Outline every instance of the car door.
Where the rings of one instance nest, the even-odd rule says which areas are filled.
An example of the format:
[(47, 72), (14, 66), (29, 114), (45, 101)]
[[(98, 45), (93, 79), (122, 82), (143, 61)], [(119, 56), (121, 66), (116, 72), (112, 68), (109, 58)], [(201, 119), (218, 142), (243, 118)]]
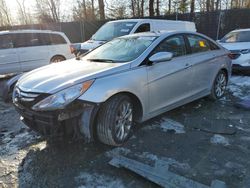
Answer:
[(41, 43), (38, 33), (19, 33), (15, 35), (15, 46), (17, 49), (17, 54), (18, 52), (21, 68), (23, 72), (32, 70), (39, 67), (49, 64), (49, 51), (48, 46), (45, 45)]
[(209, 40), (197, 35), (193, 34), (186, 35), (190, 51), (190, 55), (188, 57), (187, 55), (187, 60), (192, 67), (194, 75), (193, 76), (193, 89), (194, 87), (193, 93), (199, 95), (206, 94), (210, 92), (212, 79), (214, 79), (217, 70), (219, 70), (219, 66), (220, 66), (218, 62), (220, 57), (218, 56), (220, 52), (218, 47), (210, 41)]
[(151, 55), (160, 52), (172, 52), (173, 56), (172, 60), (164, 62), (157, 63), (153, 63), (153, 65), (147, 67), (148, 77), (149, 100), (150, 108), (150, 113), (157, 112), (155, 111), (163, 109), (166, 107), (172, 105), (185, 99), (189, 97), (192, 90), (192, 88), (190, 88), (193, 74), (192, 69), (188, 65), (186, 59), (186, 54), (187, 52), (184, 37), (181, 35), (176, 35), (167, 38), (160, 43), (155, 49)]
[(0, 35), (0, 74), (2, 75), (11, 73), (15, 73), (20, 72), (20, 65), (16, 49), (14, 47), (13, 49), (12, 37), (11, 39), (11, 34), (2, 34), (4, 35)]

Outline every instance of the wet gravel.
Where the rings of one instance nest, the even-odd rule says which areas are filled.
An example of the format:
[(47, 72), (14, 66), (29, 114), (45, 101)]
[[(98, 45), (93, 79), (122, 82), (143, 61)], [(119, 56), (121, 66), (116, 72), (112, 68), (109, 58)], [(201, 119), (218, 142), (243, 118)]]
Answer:
[[(228, 91), (225, 97), (218, 101), (213, 102), (205, 98), (196, 101), (156, 117), (142, 124), (134, 131), (134, 135), (130, 139), (124, 146), (116, 148), (103, 145), (99, 143), (90, 143), (62, 141), (47, 141), (29, 129), (19, 121), (19, 117), (14, 108), (10, 103), (6, 104), (0, 98), (0, 187), (44, 187), (115, 187), (156, 187), (158, 186), (133, 173), (124, 169), (116, 169), (108, 164), (109, 160), (114, 156), (121, 155), (149, 164), (153, 164), (158, 159), (164, 160), (169, 162), (169, 170), (177, 174), (191, 179), (206, 185), (210, 185), (212, 180), (218, 179), (225, 182), (227, 186), (232, 188), (239, 187), (250, 188), (250, 111), (234, 106), (237, 101), (250, 98), (250, 77), (242, 77), (238, 76), (232, 78)], [(0, 90), (1, 86), (2, 81), (0, 81)]]

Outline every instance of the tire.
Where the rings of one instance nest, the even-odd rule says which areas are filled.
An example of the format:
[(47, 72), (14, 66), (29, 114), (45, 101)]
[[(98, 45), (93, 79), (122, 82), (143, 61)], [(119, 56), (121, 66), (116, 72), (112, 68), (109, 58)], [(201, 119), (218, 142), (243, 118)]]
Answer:
[(216, 100), (223, 97), (225, 93), (228, 80), (226, 72), (222, 70), (220, 70), (218, 74), (216, 76), (215, 80), (214, 80), (210, 96), (209, 97), (210, 99), (215, 100)]
[(56, 63), (66, 60), (66, 58), (62, 56), (58, 55), (53, 57), (52, 57), (50, 61), (50, 63)]
[(132, 131), (134, 111), (132, 101), (128, 96), (124, 95), (116, 95), (103, 104), (103, 105), (100, 110), (97, 117), (97, 136), (99, 140), (100, 141), (105, 144), (113, 146), (119, 146), (126, 142), (130, 136)]

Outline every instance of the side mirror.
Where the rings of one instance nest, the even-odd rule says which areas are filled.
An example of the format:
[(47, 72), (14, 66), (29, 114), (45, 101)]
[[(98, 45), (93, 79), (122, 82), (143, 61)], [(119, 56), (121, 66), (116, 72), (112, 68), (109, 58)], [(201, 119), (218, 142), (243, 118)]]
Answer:
[(169, 52), (159, 52), (155, 54), (150, 57), (149, 60), (151, 62), (162, 62), (171, 60), (173, 57), (173, 53)]

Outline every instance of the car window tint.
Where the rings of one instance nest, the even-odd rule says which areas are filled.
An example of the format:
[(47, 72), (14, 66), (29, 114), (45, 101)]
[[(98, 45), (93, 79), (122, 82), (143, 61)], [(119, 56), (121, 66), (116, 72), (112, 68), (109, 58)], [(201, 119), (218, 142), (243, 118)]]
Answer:
[(0, 35), (0, 49), (6, 49), (13, 48), (13, 45), (10, 35)]
[(187, 37), (191, 50), (192, 53), (196, 53), (208, 51), (210, 50), (210, 48), (209, 44), (207, 40), (199, 36), (195, 35), (188, 35)]
[(51, 44), (50, 37), (49, 33), (39, 33), (39, 35), (38, 33), (41, 45), (50, 45)]
[(147, 32), (150, 31), (150, 24), (148, 23), (146, 23), (141, 25), (136, 29), (135, 33), (143, 32)]
[(166, 39), (157, 46), (153, 52), (153, 54), (157, 53), (158, 52), (169, 52), (173, 53), (173, 57), (176, 57), (181, 56), (186, 54), (186, 50), (184, 38), (181, 36), (175, 36)]
[(216, 50), (220, 49), (216, 44), (210, 41), (209, 40), (209, 45), (211, 50)]
[(51, 42), (52, 45), (55, 44), (53, 45), (58, 44), (66, 44), (67, 43), (63, 37), (61, 35), (57, 34), (50, 34)]
[(23, 47), (38, 46), (40, 45), (40, 41), (37, 33), (18, 33), (13, 35), (14, 46), (17, 47)]

